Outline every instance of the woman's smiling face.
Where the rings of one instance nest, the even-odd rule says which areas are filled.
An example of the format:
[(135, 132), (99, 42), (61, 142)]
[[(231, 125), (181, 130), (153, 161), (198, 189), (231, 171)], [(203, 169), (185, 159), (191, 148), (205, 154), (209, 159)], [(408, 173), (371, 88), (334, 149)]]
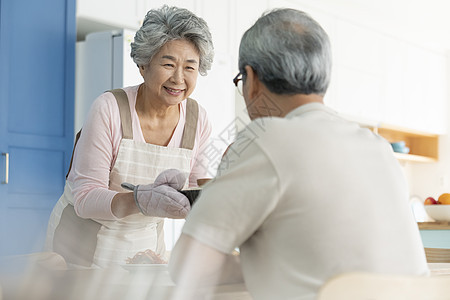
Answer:
[(195, 46), (190, 42), (186, 40), (175, 40), (166, 43), (152, 59), (148, 65), (139, 67), (140, 72), (144, 79), (145, 96), (168, 106), (176, 105), (191, 95), (196, 85), (198, 75), (199, 61), (199, 53)]

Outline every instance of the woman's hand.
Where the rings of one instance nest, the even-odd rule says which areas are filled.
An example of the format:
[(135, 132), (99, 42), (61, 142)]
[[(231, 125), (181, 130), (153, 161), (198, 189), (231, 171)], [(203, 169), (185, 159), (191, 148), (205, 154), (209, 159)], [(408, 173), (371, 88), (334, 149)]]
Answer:
[(175, 169), (170, 169), (163, 172), (158, 176), (153, 184), (145, 185), (139, 185), (135, 186), (125, 183), (122, 184), (123, 187), (130, 189), (134, 191), (134, 199), (138, 208), (144, 215), (151, 216), (164, 217), (178, 219), (185, 218), (190, 209), (190, 203), (186, 196), (177, 191), (182, 189), (187, 179), (187, 175)]

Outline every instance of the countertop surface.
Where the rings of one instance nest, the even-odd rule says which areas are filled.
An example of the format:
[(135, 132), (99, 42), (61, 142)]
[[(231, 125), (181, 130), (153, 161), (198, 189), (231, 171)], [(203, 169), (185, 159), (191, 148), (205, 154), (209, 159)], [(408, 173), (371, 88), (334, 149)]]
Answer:
[(417, 222), (418, 226), (420, 230), (450, 230), (450, 222), (445, 222), (439, 221), (441, 222)]
[(135, 265), (123, 267), (118, 266), (106, 269), (96, 269), (92, 268), (60, 270), (53, 271), (40, 268), (32, 268), (24, 274), (17, 278), (8, 274), (2, 274), (7, 276), (0, 276), (0, 286), (3, 290), (4, 299), (65, 300), (144, 300), (205, 300), (248, 300), (252, 299), (244, 284), (234, 284), (215, 286), (207, 288), (195, 289), (177, 287), (170, 278), (166, 265)]
[[(106, 269), (74, 269), (54, 271), (45, 270), (41, 268), (36, 270), (30, 269), (30, 273), (9, 285), (7, 281), (1, 281), (4, 299), (64, 300), (121, 300), (125, 299), (140, 300), (185, 300), (189, 299), (198, 300), (252, 300), (244, 284), (216, 286), (208, 289), (196, 290), (180, 289), (175, 286), (164, 267), (148, 265), (148, 266), (121, 267)], [(428, 263), (431, 276), (450, 276), (450, 263)], [(14, 279), (9, 276), (9, 280)]]
[(450, 263), (428, 263), (428, 264), (430, 271), (430, 275), (433, 276), (450, 276)]

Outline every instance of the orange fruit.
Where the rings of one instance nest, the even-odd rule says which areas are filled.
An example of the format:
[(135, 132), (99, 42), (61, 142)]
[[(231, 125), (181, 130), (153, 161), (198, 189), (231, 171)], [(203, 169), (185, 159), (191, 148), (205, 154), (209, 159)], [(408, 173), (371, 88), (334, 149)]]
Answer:
[(439, 196), (438, 201), (439, 203), (444, 204), (450, 205), (450, 193), (444, 193)]

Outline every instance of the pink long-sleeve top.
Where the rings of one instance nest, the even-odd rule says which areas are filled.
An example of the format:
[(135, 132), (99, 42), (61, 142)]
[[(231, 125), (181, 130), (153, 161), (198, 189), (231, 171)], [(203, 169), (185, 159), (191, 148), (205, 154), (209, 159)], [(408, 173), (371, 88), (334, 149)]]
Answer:
[[(74, 207), (77, 214), (83, 218), (110, 220), (118, 219), (113, 215), (111, 208), (112, 199), (118, 192), (109, 189), (109, 176), (117, 157), (120, 143), (122, 138), (121, 123), (119, 111), (115, 97), (108, 92), (99, 96), (94, 102), (83, 127), (81, 136), (75, 148), (72, 167), (67, 180), (72, 189)], [(197, 179), (206, 178), (208, 161), (205, 154), (211, 132), (211, 126), (204, 108), (199, 105), (198, 124), (191, 162), (191, 170), (189, 181), (189, 186), (197, 186)], [(131, 112), (133, 136), (133, 141), (145, 142), (137, 113), (135, 108), (138, 86), (124, 88), (128, 98)], [(186, 99), (180, 103), (180, 115), (178, 123), (167, 147), (180, 148), (186, 116)]]

